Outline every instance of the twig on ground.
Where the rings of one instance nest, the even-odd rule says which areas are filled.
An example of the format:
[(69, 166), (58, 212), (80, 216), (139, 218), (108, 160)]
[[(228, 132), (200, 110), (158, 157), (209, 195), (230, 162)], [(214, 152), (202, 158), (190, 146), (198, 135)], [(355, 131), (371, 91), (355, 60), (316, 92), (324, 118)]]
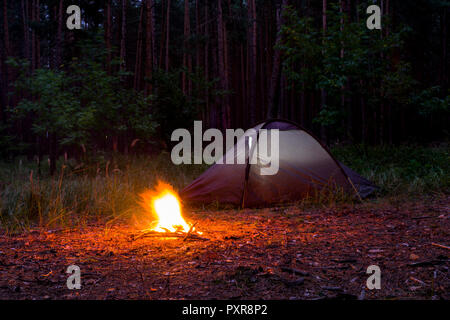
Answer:
[(446, 259), (447, 260), (441, 259), (443, 260), (431, 260), (423, 261), (412, 263), (407, 264), (407, 266), (415, 267), (419, 267), (430, 266), (439, 265), (447, 263), (450, 260)]
[(307, 276), (310, 274), (307, 272), (296, 269), (287, 267), (281, 267), (281, 270), (288, 273), (295, 274), (303, 276)]
[(190, 235), (194, 228), (197, 223), (196, 221), (190, 228), (183, 240), (183, 241), (187, 241), (186, 240)]
[(409, 279), (421, 285), (426, 286), (428, 285), (424, 282), (418, 279), (411, 276), (410, 277)]
[(439, 217), (439, 215), (435, 215), (433, 216), (426, 216), (412, 217), (412, 219), (417, 220), (424, 219), (435, 218)]
[(432, 246), (434, 246), (445, 249), (450, 250), (450, 247), (440, 244), (436, 243), (431, 243)]
[(304, 284), (305, 280), (303, 277), (301, 277), (293, 281), (290, 281), (286, 279), (282, 278), (280, 280), (288, 287), (293, 287)]
[(170, 238), (187, 238), (191, 239), (196, 240), (201, 240), (205, 241), (210, 240), (192, 233), (188, 234), (188, 238), (185, 233), (177, 232), (166, 232), (146, 231), (142, 232), (142, 233), (135, 236), (133, 234), (132, 239), (134, 241), (144, 237), (149, 237)]

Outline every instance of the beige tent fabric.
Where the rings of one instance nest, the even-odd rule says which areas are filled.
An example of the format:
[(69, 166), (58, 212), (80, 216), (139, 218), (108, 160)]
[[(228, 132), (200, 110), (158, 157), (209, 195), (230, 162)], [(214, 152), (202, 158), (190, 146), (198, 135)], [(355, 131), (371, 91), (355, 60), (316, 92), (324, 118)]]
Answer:
[[(247, 152), (247, 156), (243, 159), (248, 159), (249, 150), (245, 148), (245, 141), (246, 137), (250, 137), (253, 141), (257, 142), (257, 131), (263, 124), (252, 129), (247, 130), (244, 135), (237, 142), (234, 147), (227, 151), (222, 159), (222, 164), (215, 164), (208, 169), (191, 184), (182, 190), (180, 194), (181, 198), (185, 201), (196, 203), (212, 203), (217, 202), (238, 205), (241, 203), (244, 187), (245, 175), (247, 164), (238, 164), (237, 159)], [(225, 164), (227, 157), (233, 158), (233, 164)]]
[[(328, 153), (314, 138), (304, 131), (300, 130), (293, 130), (289, 131), (280, 131), (279, 136), (279, 154), (280, 160), (278, 173), (274, 175), (259, 175), (261, 164), (266, 161), (258, 161), (258, 164), (251, 165), (247, 188), (245, 195), (244, 202), (244, 206), (255, 206), (280, 202), (287, 202), (299, 200), (309, 195), (313, 196), (316, 191), (320, 191), (323, 188), (333, 188), (338, 185), (349, 191), (351, 187), (344, 173), (335, 161), (331, 157)], [(261, 160), (260, 155), (258, 155), (258, 160)]]
[[(375, 186), (345, 166), (345, 170), (331, 155), (321, 143), (308, 132), (292, 122), (280, 120), (273, 120), (261, 124), (254, 128), (258, 132), (258, 136), (247, 130), (246, 135), (251, 137), (253, 142), (257, 141), (259, 151), (264, 140), (259, 137), (260, 129), (279, 129), (279, 171), (274, 175), (260, 175), (260, 169), (269, 165), (270, 157), (265, 158), (261, 152), (252, 153), (256, 144), (252, 144), (252, 151), (245, 150), (245, 136), (241, 137), (237, 144), (232, 149), (228, 150), (222, 162), (224, 163), (226, 157), (234, 154), (234, 159), (246, 151), (247, 164), (215, 164), (206, 171), (192, 183), (179, 193), (184, 202), (201, 204), (218, 202), (248, 207), (264, 206), (277, 203), (297, 201), (321, 191), (325, 188), (332, 192), (339, 189), (354, 194), (361, 188), (361, 196), (366, 196), (375, 190)], [(248, 163), (252, 156), (256, 157), (257, 163)], [(270, 151), (270, 138), (268, 147)]]

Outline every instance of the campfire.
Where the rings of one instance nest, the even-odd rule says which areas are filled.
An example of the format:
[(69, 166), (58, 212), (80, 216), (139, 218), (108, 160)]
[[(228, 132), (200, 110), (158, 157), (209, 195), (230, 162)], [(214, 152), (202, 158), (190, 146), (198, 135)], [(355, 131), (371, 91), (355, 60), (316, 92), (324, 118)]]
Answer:
[(141, 205), (147, 214), (156, 218), (152, 227), (142, 230), (134, 239), (145, 237), (172, 237), (188, 239), (188, 238), (202, 240), (207, 240), (198, 236), (203, 234), (195, 229), (195, 224), (190, 224), (183, 218), (180, 199), (178, 197), (172, 186), (166, 183), (160, 181), (154, 190), (148, 190), (141, 194)]

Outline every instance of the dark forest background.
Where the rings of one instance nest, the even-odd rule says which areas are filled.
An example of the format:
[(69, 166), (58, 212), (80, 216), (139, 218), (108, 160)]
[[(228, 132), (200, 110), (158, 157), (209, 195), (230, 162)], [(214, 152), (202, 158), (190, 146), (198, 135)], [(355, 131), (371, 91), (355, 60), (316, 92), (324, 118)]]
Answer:
[[(204, 120), (204, 128), (247, 128), (264, 119), (276, 117), (295, 121), (314, 132), (326, 143), (344, 142), (371, 145), (448, 141), (450, 94), (449, 90), (448, 23), (449, 1), (429, 0), (406, 1), (312, 0), (217, 0), (75, 1), (55, 0), (1, 0), (0, 152), (3, 157), (26, 155), (31, 159), (49, 155), (51, 172), (55, 171), (57, 158), (63, 155), (76, 156), (99, 152), (153, 152), (169, 147), (172, 130), (183, 127), (190, 128), (195, 120)], [(366, 8), (375, 2), (382, 9), (382, 30), (368, 30)], [(82, 30), (68, 30), (66, 8), (73, 3), (81, 8)]]

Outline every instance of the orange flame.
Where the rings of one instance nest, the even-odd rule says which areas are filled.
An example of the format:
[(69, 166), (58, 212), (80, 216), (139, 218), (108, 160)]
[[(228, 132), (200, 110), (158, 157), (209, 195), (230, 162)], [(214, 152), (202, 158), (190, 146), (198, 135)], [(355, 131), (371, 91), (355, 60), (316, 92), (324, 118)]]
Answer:
[(142, 202), (141, 204), (146, 211), (157, 216), (158, 220), (158, 224), (153, 228), (151, 230), (158, 232), (189, 232), (190, 227), (182, 216), (180, 201), (176, 193), (173, 189), (172, 186), (166, 183), (159, 181), (155, 189), (146, 191), (140, 195)]

